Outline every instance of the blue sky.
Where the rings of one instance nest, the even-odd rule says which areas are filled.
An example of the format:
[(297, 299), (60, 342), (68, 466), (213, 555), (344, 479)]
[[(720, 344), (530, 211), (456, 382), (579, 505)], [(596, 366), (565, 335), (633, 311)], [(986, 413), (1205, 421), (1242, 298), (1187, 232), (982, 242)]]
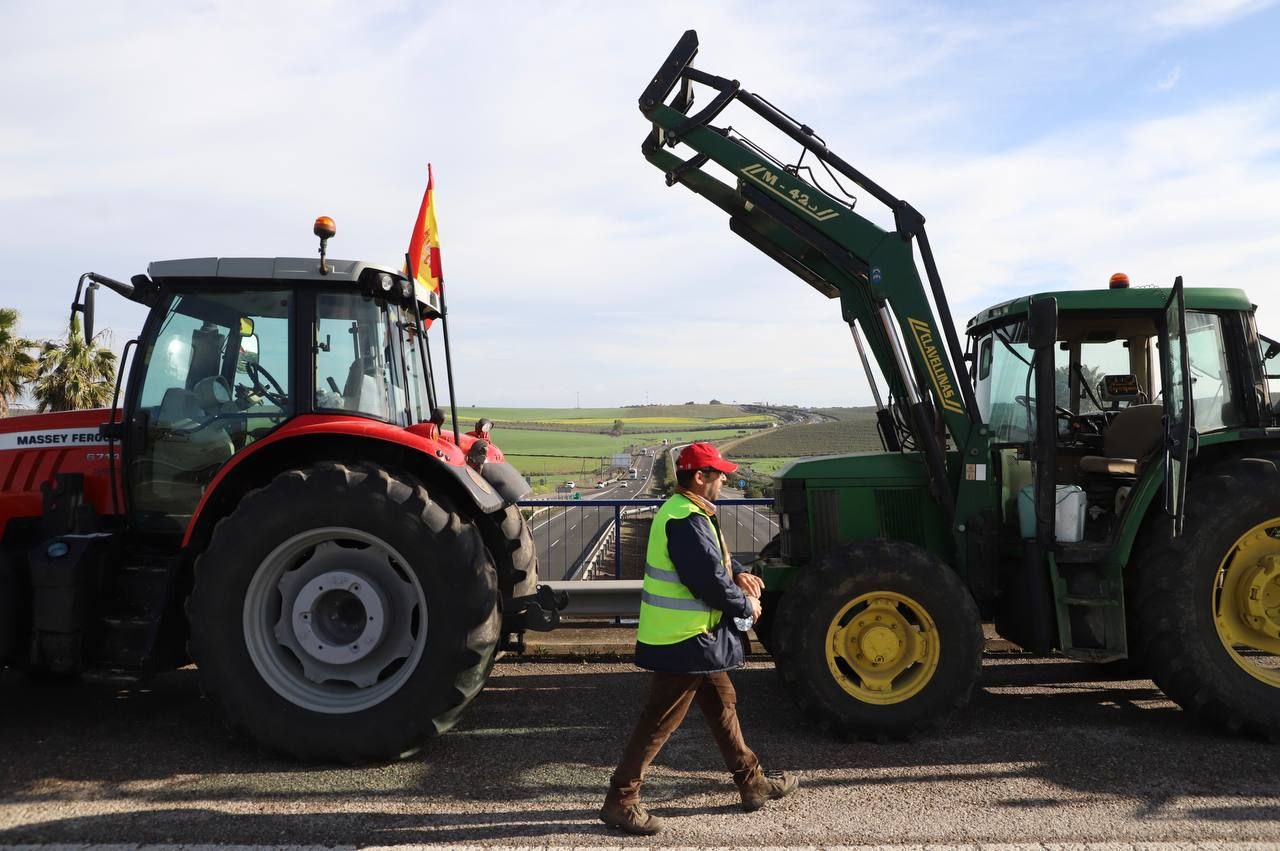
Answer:
[[(437, 177), (438, 211), (461, 404), (562, 406), (722, 400), (865, 405), (871, 399), (836, 307), (728, 233), (724, 215), (681, 188), (669, 189), (638, 152), (646, 127), (635, 105), (639, 92), (685, 28), (700, 31), (699, 67), (737, 79), (812, 126), (846, 159), (922, 212), (957, 321), (1020, 292), (1104, 286), (1112, 271), (1125, 270), (1137, 284), (1166, 284), (1181, 273), (1189, 284), (1243, 286), (1260, 306), (1260, 329), (1280, 337), (1280, 74), (1280, 10), (1273, 3), (1203, 0), (1163, 3), (674, 3), (664, 4), (315, 2), (11, 3), (0, 5), (0, 303), (19, 308), (27, 336), (60, 335), (77, 275), (90, 269), (125, 280), (152, 260), (191, 256), (312, 255), (311, 219), (327, 213), (339, 223), (331, 255), (395, 263), (404, 253), (431, 160)], [(98, 311), (118, 350), (140, 325), (140, 311), (107, 294)], [(868, 198), (857, 209), (887, 223)]]

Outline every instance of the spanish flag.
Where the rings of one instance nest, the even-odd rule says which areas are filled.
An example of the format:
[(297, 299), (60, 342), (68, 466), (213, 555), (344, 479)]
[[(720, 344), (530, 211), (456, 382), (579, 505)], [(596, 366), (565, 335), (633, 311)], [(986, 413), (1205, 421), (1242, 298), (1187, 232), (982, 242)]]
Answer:
[(419, 282), (434, 292), (439, 292), (442, 285), (442, 276), (438, 235), (433, 203), (433, 177), (430, 164), (428, 164), (428, 181), (426, 190), (410, 241), (408, 256), (409, 268), (408, 273)]

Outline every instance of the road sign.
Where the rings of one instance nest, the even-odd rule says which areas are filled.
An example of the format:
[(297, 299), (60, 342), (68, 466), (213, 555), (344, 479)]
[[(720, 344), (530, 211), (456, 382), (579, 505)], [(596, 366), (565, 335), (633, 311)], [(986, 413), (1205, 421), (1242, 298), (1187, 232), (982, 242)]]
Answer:
[(612, 457), (612, 466), (625, 468), (630, 466), (631, 462), (631, 458), (630, 454), (614, 454)]
[(746, 484), (746, 480), (741, 478), (738, 482), (738, 488), (741, 489), (745, 488)]

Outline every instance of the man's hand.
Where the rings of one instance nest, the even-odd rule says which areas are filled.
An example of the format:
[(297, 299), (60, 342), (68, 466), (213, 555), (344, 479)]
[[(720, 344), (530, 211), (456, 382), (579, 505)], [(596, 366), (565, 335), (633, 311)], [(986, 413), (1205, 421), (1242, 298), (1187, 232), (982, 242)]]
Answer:
[(736, 574), (734, 577), (734, 582), (743, 592), (746, 596), (759, 598), (764, 588), (763, 580), (759, 577), (745, 571)]
[(762, 603), (758, 597), (750, 596), (748, 598), (752, 608), (752, 617), (754, 621), (758, 621), (762, 613)]

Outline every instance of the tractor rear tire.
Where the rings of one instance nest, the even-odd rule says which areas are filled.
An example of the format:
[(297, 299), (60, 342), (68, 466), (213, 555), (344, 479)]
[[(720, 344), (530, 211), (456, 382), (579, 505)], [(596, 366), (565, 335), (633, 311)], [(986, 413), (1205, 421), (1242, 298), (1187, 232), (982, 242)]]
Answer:
[(1188, 490), (1182, 535), (1172, 538), (1170, 518), (1159, 516), (1148, 549), (1136, 559), (1137, 613), (1143, 643), (1142, 656), (1152, 680), (1191, 716), (1227, 731), (1273, 738), (1280, 727), (1280, 561), (1280, 468), (1272, 459), (1250, 458), (1225, 461), (1193, 480)]
[(283, 473), (241, 500), (234, 512), (219, 522), (205, 551), (196, 559), (193, 591), (188, 601), (192, 650), (205, 692), (220, 706), (230, 727), (268, 749), (309, 761), (356, 762), (395, 759), (416, 750), (425, 740), (449, 729), (484, 685), (499, 638), (500, 620), (496, 572), (477, 528), (411, 476), (369, 464), (324, 463)]
[(823, 729), (838, 736), (875, 739), (898, 738), (942, 727), (966, 705), (980, 673), (983, 638), (980, 616), (971, 594), (953, 570), (926, 550), (909, 543), (879, 539), (851, 543), (827, 555), (818, 567), (803, 570), (785, 593), (774, 629), (775, 657), (781, 676), (803, 710)]

